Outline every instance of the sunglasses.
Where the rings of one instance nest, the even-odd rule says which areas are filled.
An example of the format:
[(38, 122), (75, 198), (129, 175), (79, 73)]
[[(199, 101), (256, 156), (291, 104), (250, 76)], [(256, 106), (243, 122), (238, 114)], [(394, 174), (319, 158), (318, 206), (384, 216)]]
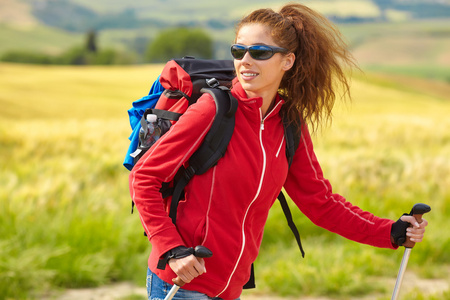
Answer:
[(269, 59), (276, 53), (285, 53), (290, 52), (284, 48), (266, 45), (256, 45), (246, 46), (238, 44), (231, 45), (231, 54), (234, 59), (241, 60), (245, 55), (248, 50), (251, 57), (256, 60), (265, 60)]

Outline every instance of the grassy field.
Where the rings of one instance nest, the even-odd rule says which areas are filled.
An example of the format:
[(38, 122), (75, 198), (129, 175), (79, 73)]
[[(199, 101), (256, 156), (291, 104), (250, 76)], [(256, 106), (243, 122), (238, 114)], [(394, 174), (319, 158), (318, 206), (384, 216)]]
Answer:
[[(126, 110), (130, 107), (131, 102), (146, 94), (162, 66), (98, 67), (49, 67), (1, 64), (0, 73), (0, 227), (0, 299), (33, 299), (49, 290), (96, 286), (119, 281), (133, 281), (143, 287), (150, 245), (142, 233), (138, 215), (130, 215), (130, 199), (128, 189), (128, 173), (122, 165), (130, 132)], [(450, 91), (447, 83), (368, 73), (353, 75), (353, 103), (337, 105), (333, 124), (315, 137), (316, 152), (335, 191), (346, 196), (351, 202), (382, 217), (396, 219), (418, 202), (428, 203), (433, 209), (426, 217), (430, 222), (425, 241), (414, 249), (408, 268), (421, 278), (446, 280), (450, 285), (450, 238), (448, 217), (450, 213), (450, 118)], [(306, 252), (306, 258), (302, 259), (279, 208), (275, 206), (270, 215), (260, 257), (256, 263), (257, 289), (253, 294), (268, 293), (286, 296), (327, 296), (334, 299), (362, 298), (367, 295), (378, 295), (378, 299), (389, 299), (393, 287), (385, 281), (395, 279), (403, 252), (379, 249), (354, 243), (318, 228), (293, 208)], [(428, 294), (418, 289), (403, 295), (404, 299), (449, 299), (450, 294)]]

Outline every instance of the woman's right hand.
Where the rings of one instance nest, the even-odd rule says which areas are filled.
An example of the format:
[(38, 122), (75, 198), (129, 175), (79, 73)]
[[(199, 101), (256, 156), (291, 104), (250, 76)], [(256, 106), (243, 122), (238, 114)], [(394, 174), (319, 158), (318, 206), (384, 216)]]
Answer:
[(170, 267), (180, 278), (182, 280), (186, 283), (190, 282), (195, 278), (206, 272), (205, 263), (204, 259), (199, 257), (195, 257), (194, 255), (190, 255), (179, 259), (175, 258), (170, 259), (168, 263)]

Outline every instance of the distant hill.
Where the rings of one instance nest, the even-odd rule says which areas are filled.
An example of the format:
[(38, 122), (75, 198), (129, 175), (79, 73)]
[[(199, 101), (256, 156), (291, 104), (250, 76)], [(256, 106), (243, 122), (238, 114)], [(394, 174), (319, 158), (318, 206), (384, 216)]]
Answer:
[[(0, 54), (13, 50), (24, 50), (56, 54), (83, 43), (88, 30), (96, 29), (100, 47), (113, 48), (130, 53), (142, 54), (158, 32), (165, 28), (176, 26), (200, 27), (208, 31), (215, 39), (215, 57), (220, 58), (229, 58), (228, 47), (234, 36), (234, 26), (241, 17), (255, 8), (264, 7), (277, 8), (289, 1), (263, 0), (231, 0), (223, 1), (201, 0), (190, 1), (182, 0), (138, 0), (128, 1), (94, 0), (0, 0)], [(450, 61), (450, 0), (307, 0), (299, 1), (322, 13), (338, 25), (346, 37), (355, 56), (362, 65), (371, 66), (397, 67), (406, 65), (420, 68), (449, 67)]]
[[(272, 7), (279, 6), (285, 1), (261, 0), (235, 0), (221, 1), (199, 0), (194, 1), (176, 0), (136, 0), (132, 1), (86, 0), (22, 0), (21, 3), (29, 6), (29, 13), (41, 23), (66, 30), (78, 32), (84, 32), (90, 29), (102, 30), (119, 28), (123, 29), (138, 28), (150, 26), (161, 28), (180, 24), (194, 26), (199, 25), (214, 29), (222, 29), (230, 27), (245, 13), (257, 7), (267, 6)], [(319, 10), (337, 22), (358, 22), (380, 20), (388, 20), (397, 16), (410, 19), (439, 18), (450, 17), (450, 4), (448, 0), (333, 0), (311, 0), (307, 1), (299, 1)], [(9, 3), (19, 2), (19, 0), (0, 0)]]

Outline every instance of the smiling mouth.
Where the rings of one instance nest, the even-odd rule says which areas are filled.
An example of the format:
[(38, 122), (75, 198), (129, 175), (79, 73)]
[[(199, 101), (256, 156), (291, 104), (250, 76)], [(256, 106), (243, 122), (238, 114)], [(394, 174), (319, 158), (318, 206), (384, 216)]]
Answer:
[(246, 77), (255, 77), (259, 74), (257, 73), (252, 73), (246, 72), (242, 72), (241, 74)]

